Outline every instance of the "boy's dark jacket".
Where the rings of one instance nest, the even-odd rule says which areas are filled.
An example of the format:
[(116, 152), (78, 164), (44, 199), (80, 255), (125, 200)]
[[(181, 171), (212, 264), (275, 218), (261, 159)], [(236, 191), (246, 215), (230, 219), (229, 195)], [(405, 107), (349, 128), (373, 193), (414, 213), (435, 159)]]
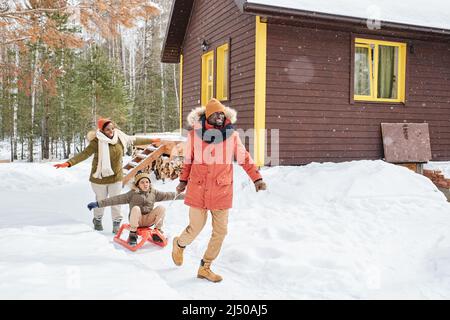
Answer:
[[(174, 200), (176, 193), (174, 192), (162, 192), (155, 189), (151, 186), (148, 192), (133, 189), (126, 193), (99, 201), (98, 202), (100, 208), (105, 207), (118, 205), (125, 204), (129, 204), (130, 212), (133, 207), (136, 206), (140, 207), (142, 214), (148, 214), (153, 210), (155, 202), (171, 200)], [(184, 199), (184, 194), (180, 194), (177, 198), (177, 200)]]

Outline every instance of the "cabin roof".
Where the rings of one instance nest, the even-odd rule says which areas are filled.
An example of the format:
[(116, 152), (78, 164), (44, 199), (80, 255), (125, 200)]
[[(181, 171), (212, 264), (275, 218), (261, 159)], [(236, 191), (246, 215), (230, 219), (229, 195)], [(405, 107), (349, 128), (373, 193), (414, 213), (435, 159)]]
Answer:
[(190, 18), (194, 1), (195, 0), (174, 0), (172, 6), (171, 13), (166, 31), (161, 57), (161, 61), (165, 63), (180, 63), (181, 50)]
[(244, 7), (259, 6), (264, 6), (275, 11), (280, 8), (306, 12), (361, 19), (368, 20), (375, 20), (383, 22), (394, 23), (409, 26), (414, 26), (435, 29), (450, 30), (450, 2), (446, 0), (398, 0), (394, 1), (390, 0), (332, 0), (247, 0), (241, 2)]
[[(335, 22), (352, 23), (377, 28), (389, 27), (394, 29), (407, 30), (449, 36), (450, 32), (450, 2), (446, 0), (376, 0), (332, 0), (233, 0), (243, 13), (265, 16), (276, 17), (302, 18), (328, 20)], [(165, 63), (179, 63), (183, 44), (192, 11), (194, 0), (174, 0), (161, 56), (161, 61)]]

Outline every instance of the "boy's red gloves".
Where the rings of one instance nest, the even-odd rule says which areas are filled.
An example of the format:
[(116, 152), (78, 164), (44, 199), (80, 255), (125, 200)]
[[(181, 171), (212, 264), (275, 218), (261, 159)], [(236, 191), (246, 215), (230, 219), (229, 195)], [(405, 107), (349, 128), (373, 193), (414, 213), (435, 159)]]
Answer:
[(70, 163), (68, 162), (64, 162), (66, 163), (59, 164), (55, 164), (54, 167), (58, 169), (61, 168), (65, 168), (70, 167)]

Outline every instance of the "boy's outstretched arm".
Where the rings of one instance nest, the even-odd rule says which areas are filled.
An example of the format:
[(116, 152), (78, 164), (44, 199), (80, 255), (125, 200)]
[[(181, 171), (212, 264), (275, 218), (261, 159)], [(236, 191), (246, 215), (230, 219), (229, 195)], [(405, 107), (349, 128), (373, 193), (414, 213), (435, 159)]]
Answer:
[(118, 205), (124, 204), (128, 204), (130, 201), (131, 196), (134, 191), (132, 190), (127, 193), (119, 195), (102, 200), (96, 202), (92, 202), (88, 204), (88, 209), (90, 210), (94, 208), (99, 208)]

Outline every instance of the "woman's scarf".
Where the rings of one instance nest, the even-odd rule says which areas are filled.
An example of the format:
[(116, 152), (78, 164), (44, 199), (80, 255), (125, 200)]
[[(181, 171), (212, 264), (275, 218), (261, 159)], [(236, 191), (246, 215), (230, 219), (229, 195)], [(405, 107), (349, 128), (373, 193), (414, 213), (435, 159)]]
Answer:
[(111, 166), (111, 161), (109, 149), (109, 144), (114, 145), (120, 140), (124, 148), (124, 153), (127, 148), (133, 141), (132, 137), (127, 135), (120, 130), (116, 128), (114, 131), (112, 138), (108, 138), (104, 133), (97, 129), (96, 136), (98, 139), (98, 163), (96, 172), (93, 175), (94, 178), (100, 179), (111, 176), (115, 174)]

